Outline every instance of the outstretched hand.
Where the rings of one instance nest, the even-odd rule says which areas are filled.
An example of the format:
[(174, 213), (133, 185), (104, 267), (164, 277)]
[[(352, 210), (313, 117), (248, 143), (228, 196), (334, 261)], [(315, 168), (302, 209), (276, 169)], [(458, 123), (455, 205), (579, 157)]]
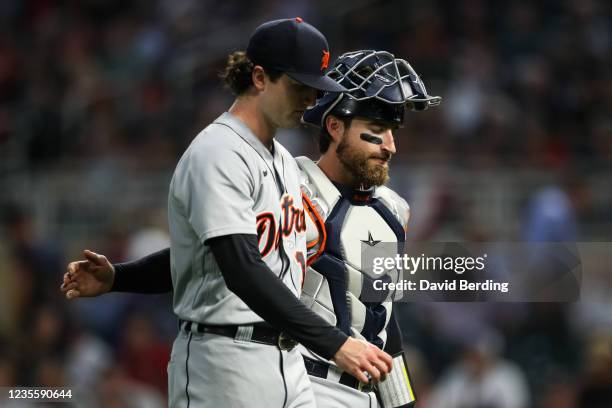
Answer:
[(70, 300), (80, 297), (94, 297), (109, 292), (113, 285), (115, 274), (115, 269), (105, 256), (88, 250), (84, 250), (84, 254), (85, 260), (76, 261), (68, 264), (67, 271), (64, 275), (62, 284), (60, 290), (64, 293), (66, 298)]

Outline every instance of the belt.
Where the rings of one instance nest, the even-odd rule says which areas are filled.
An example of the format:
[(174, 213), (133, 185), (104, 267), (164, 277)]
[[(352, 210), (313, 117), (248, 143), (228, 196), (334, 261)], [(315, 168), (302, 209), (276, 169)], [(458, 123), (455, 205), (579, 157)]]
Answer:
[(259, 325), (207, 325), (200, 323), (192, 322), (179, 319), (179, 329), (184, 330), (187, 332), (208, 333), (233, 338), (237, 340), (248, 341), (262, 344), (278, 346), (282, 350), (291, 350), (299, 343), (287, 335), (271, 327)]
[[(363, 385), (354, 377), (348, 373), (343, 371), (336, 367), (324, 362), (318, 361), (303, 355), (304, 363), (308, 374), (315, 377), (321, 378), (340, 383), (341, 384), (360, 391), (370, 391), (367, 389), (368, 383)], [(337, 376), (330, 375), (333, 369), (341, 373), (339, 377)], [(336, 379), (332, 378), (336, 377)]]

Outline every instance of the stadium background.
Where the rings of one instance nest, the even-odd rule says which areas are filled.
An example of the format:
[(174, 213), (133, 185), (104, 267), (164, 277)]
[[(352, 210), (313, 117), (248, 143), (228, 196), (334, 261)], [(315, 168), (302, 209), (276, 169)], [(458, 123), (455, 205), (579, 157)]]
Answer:
[[(398, 153), (393, 159), (391, 185), (412, 204), (411, 239), (441, 241), (611, 241), (612, 216), (612, 11), (609, 2), (593, 0), (528, 1), (257, 1), (245, 2), (181, 0), (130, 1), (72, 0), (3, 0), (0, 11), (0, 385), (71, 386), (84, 392), (83, 406), (116, 407), (165, 405), (167, 356), (176, 328), (168, 296), (113, 295), (67, 303), (57, 290), (67, 261), (78, 258), (83, 248), (94, 249), (116, 262), (141, 256), (167, 245), (166, 198), (168, 182), (179, 156), (198, 131), (228, 107), (232, 99), (216, 77), (230, 51), (243, 49), (253, 28), (265, 20), (299, 15), (328, 35), (333, 57), (346, 51), (367, 48), (388, 50), (412, 63), (432, 94), (443, 96), (442, 106), (424, 113), (408, 113), (407, 126), (396, 134)], [(399, 305), (402, 327), (422, 408), (453, 394), (452, 384), (466, 384), (461, 394), (478, 394), (497, 382), (502, 386), (497, 407), (511, 406), (507, 395), (523, 395), (532, 407), (612, 407), (612, 309), (606, 277), (610, 264), (603, 264), (600, 291), (575, 303)], [(316, 157), (316, 142), (311, 130), (283, 131), (278, 138), (295, 154)]]

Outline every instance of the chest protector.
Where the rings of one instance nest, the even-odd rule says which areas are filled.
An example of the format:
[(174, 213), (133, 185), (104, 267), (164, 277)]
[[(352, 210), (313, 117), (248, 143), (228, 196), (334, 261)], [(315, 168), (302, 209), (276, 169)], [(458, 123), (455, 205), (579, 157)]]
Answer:
[[(372, 275), (361, 268), (362, 244), (372, 245), (378, 242), (396, 242), (401, 249), (405, 241), (405, 230), (409, 215), (409, 208), (406, 202), (390, 189), (381, 186), (370, 192), (356, 191), (341, 191), (331, 182), (314, 162), (304, 156), (297, 159), (302, 175), (301, 180), (307, 227), (308, 255), (308, 266), (303, 285), (301, 299), (307, 306), (348, 335), (367, 340), (383, 349), (386, 339), (386, 327), (391, 314), (392, 302), (385, 299), (384, 293), (378, 302), (362, 301), (361, 296), (366, 287), (371, 287), (374, 279), (394, 280), (398, 277)], [(394, 251), (387, 256), (396, 256)]]

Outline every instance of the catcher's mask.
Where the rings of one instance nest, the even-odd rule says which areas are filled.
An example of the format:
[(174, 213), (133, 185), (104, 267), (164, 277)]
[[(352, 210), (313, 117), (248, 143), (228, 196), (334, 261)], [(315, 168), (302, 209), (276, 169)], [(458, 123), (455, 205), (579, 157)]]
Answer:
[(401, 126), (403, 125), (405, 108), (416, 111), (426, 110), (430, 107), (439, 105), (441, 97), (428, 95), (425, 86), (418, 75), (406, 60), (395, 58), (393, 54), (385, 51), (363, 50), (342, 54), (327, 75), (348, 90), (342, 93), (332, 92), (326, 92), (321, 95), (314, 106), (306, 110), (302, 119), (304, 123), (322, 127), (328, 114), (344, 117), (350, 117), (357, 116)]

